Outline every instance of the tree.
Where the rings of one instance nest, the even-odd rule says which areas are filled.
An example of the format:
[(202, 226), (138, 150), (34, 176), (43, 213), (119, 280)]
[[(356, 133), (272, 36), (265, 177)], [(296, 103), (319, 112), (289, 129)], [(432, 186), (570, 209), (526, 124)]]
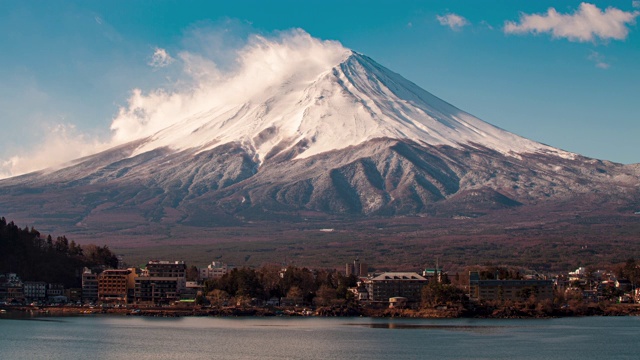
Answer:
[(214, 289), (207, 294), (207, 300), (209, 300), (212, 306), (219, 307), (226, 305), (230, 297), (228, 293), (226, 291), (218, 289)]
[(331, 304), (331, 302), (337, 298), (337, 293), (335, 289), (325, 284), (323, 284), (318, 290), (316, 294), (314, 301), (319, 305), (324, 306)]
[(197, 267), (193, 265), (192, 265), (188, 268), (187, 268), (185, 276), (187, 281), (197, 281), (199, 277), (199, 272)]
[(464, 291), (450, 284), (443, 284), (436, 281), (431, 281), (430, 283), (422, 288), (421, 297), (423, 307), (434, 307), (443, 304), (456, 304), (461, 303), (461, 301), (464, 297)]

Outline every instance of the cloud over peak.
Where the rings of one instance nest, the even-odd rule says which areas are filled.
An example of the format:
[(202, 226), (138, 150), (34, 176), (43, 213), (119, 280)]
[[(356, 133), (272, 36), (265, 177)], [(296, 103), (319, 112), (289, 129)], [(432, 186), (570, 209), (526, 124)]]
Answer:
[[(244, 101), (249, 97), (267, 95), (278, 90), (273, 87), (285, 81), (309, 81), (346, 59), (351, 52), (336, 41), (326, 41), (318, 39), (299, 29), (275, 33), (271, 36), (250, 35), (243, 45), (204, 44), (202, 48), (177, 52), (174, 59), (165, 49), (156, 47), (148, 65), (154, 68), (161, 68), (173, 64), (171, 80), (166, 86), (150, 89), (133, 88), (126, 103), (121, 106), (110, 124), (111, 135), (104, 139), (83, 133), (70, 124), (53, 125), (45, 132), (50, 135), (42, 146), (13, 155), (0, 157), (0, 178), (15, 176), (45, 168), (52, 168), (79, 157), (93, 154), (121, 144), (147, 137), (176, 125), (190, 117), (202, 116), (215, 107), (222, 107)], [(213, 30), (205, 39), (218, 38)], [(226, 64), (230, 57), (232, 63)]]
[(640, 15), (639, 11), (628, 12), (612, 7), (608, 7), (604, 10), (599, 9), (596, 5), (582, 2), (576, 12), (569, 14), (562, 14), (557, 12), (555, 8), (549, 8), (545, 14), (521, 14), (519, 22), (509, 21), (505, 22), (504, 30), (505, 34), (549, 33), (555, 38), (565, 38), (570, 41), (581, 42), (592, 42), (598, 39), (605, 41), (612, 39), (617, 40), (623, 40), (627, 38), (629, 31), (628, 25), (635, 23), (636, 18)]

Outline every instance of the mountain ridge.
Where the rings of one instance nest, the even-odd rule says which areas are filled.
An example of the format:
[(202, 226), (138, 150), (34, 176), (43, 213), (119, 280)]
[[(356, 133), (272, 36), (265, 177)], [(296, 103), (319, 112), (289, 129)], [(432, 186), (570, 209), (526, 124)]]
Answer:
[[(540, 221), (549, 220), (554, 214), (540, 215), (540, 208), (566, 205), (582, 212), (596, 207), (614, 214), (625, 214), (637, 207), (640, 199), (640, 166), (624, 165), (584, 157), (545, 145), (502, 130), (454, 107), (365, 56), (351, 51), (335, 65), (313, 64), (300, 75), (279, 78), (261, 85), (267, 92), (254, 91), (246, 97), (227, 102), (217, 99), (190, 111), (154, 133), (63, 166), (0, 181), (0, 206), (10, 218), (37, 222), (46, 231), (48, 224), (70, 232), (127, 234), (160, 231), (165, 233), (175, 226), (213, 227), (230, 225), (241, 227), (251, 221), (285, 222), (310, 215), (329, 220), (338, 217), (360, 219), (422, 216), (469, 220), (512, 209), (524, 217), (533, 216), (526, 209), (531, 207)], [(132, 105), (131, 112), (144, 117), (150, 115)]]

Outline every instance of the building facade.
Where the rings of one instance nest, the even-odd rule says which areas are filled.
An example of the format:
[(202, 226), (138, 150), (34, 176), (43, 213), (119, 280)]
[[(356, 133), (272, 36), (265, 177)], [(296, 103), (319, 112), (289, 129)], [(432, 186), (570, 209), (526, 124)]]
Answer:
[(359, 258), (357, 258), (353, 261), (352, 265), (351, 263), (347, 263), (345, 266), (345, 272), (346, 276), (354, 275), (360, 277), (366, 277), (368, 274), (368, 264), (364, 263), (365, 262), (360, 262)]
[(428, 280), (422, 276), (414, 272), (388, 272), (377, 276), (369, 280), (367, 283), (368, 296), (370, 301), (389, 301), (390, 298), (397, 297), (401, 297), (406, 298), (408, 302), (419, 302), (421, 298), (421, 293), (423, 286), (427, 285)]
[(27, 281), (23, 283), (23, 288), (24, 296), (27, 301), (43, 301), (46, 299), (47, 291), (47, 284), (44, 282), (37, 282)]
[(481, 280), (478, 272), (470, 272), (469, 283), (469, 295), (470, 299), (478, 301), (501, 301), (508, 300), (515, 301), (528, 299), (530, 296), (534, 296), (539, 300), (553, 299), (554, 284), (553, 280)]
[(135, 279), (135, 288), (134, 293), (135, 301), (139, 303), (144, 302), (154, 304), (166, 304), (179, 299), (178, 284), (179, 279), (175, 277), (150, 277), (142, 276)]
[(214, 261), (209, 265), (205, 268), (199, 269), (199, 276), (200, 280), (213, 280), (218, 279), (225, 275), (228, 271), (228, 265), (222, 262), (218, 262)]
[(89, 268), (85, 268), (82, 275), (82, 302), (93, 302), (97, 301), (98, 297), (98, 275), (93, 273)]
[(105, 302), (121, 302), (126, 303), (129, 299), (129, 290), (133, 291), (135, 284), (135, 279), (137, 276), (135, 269), (110, 269), (102, 272), (98, 277), (98, 300)]

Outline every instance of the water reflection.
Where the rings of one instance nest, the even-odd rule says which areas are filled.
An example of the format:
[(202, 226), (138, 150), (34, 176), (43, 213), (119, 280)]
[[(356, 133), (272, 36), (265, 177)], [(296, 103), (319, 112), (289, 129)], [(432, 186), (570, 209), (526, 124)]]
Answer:
[(349, 326), (362, 327), (377, 329), (421, 329), (438, 330), (457, 331), (483, 333), (492, 333), (498, 331), (502, 331), (509, 328), (517, 328), (517, 326), (491, 325), (462, 325), (440, 324), (418, 324), (402, 323), (386, 322), (384, 323), (348, 323), (343, 325)]

